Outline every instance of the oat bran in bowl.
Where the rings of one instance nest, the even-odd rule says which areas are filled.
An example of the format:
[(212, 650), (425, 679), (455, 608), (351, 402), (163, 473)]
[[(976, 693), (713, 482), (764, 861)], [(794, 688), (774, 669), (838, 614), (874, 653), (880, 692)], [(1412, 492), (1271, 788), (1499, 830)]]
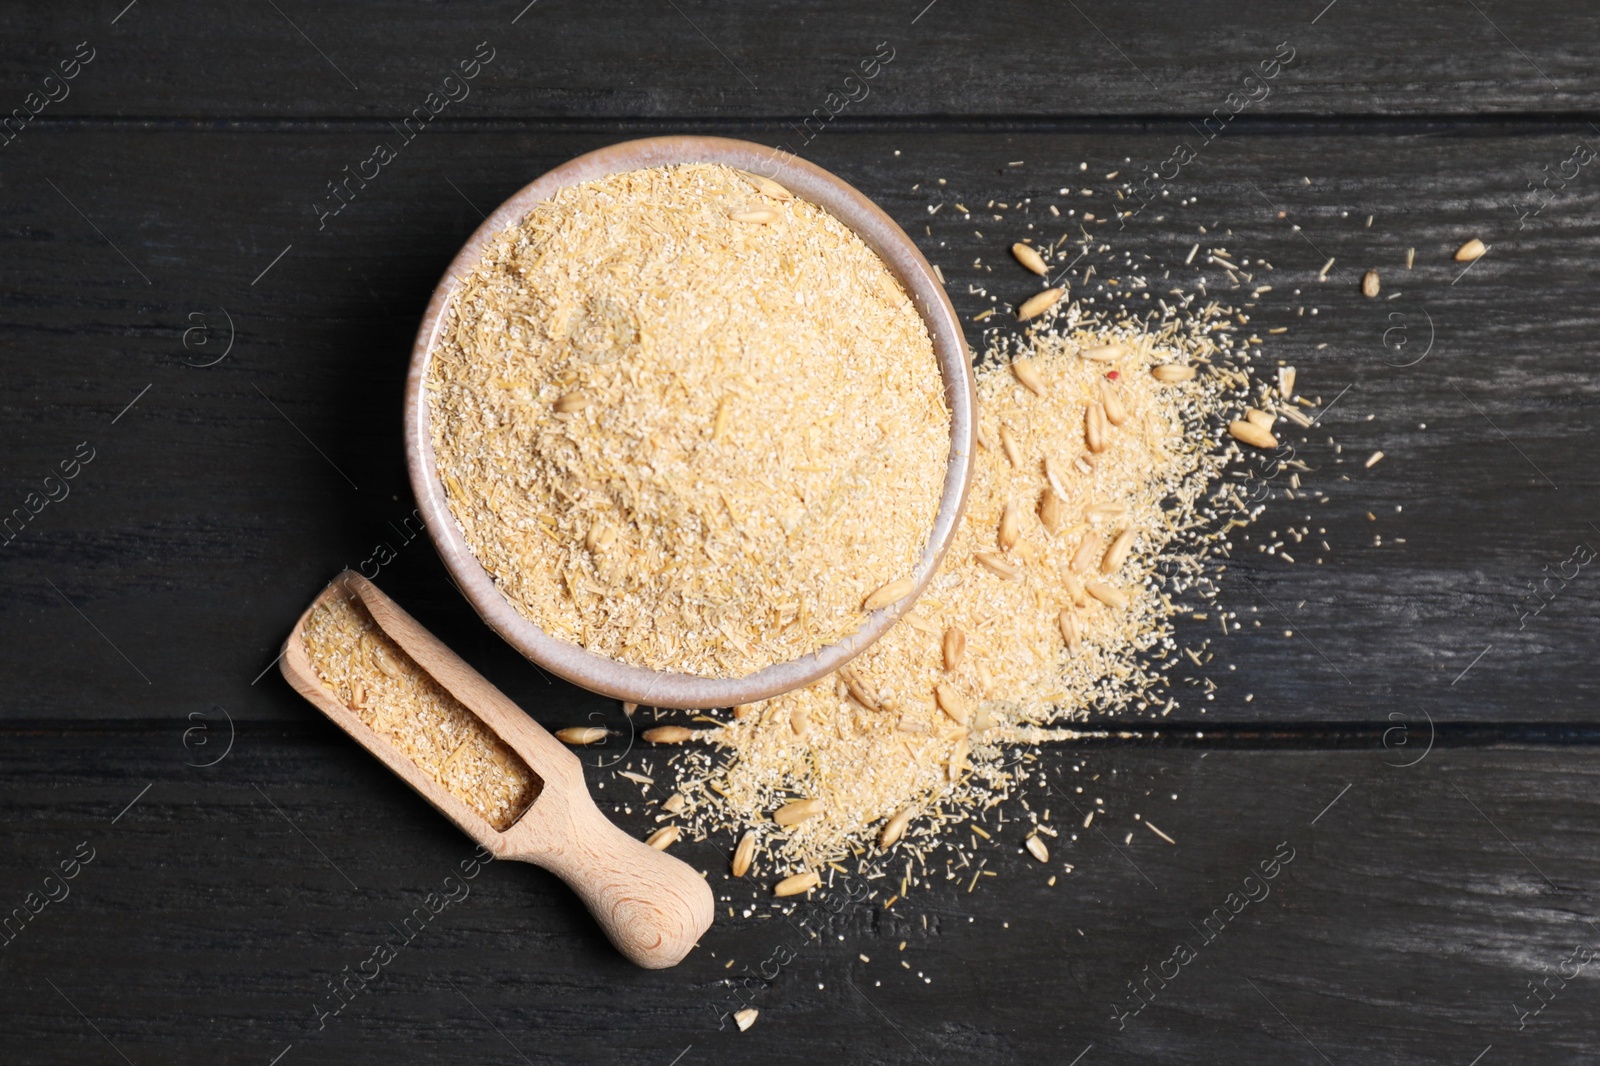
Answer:
[(889, 628), (937, 567), (960, 514), (970, 476), (974, 396), (968, 352), (944, 290), (910, 239), (865, 196), (821, 169), (757, 144), (712, 138), (672, 137), (622, 143), (568, 162), (514, 195), (469, 239), (433, 295), (414, 350), (407, 393), (407, 463), (426, 524), (457, 584), (487, 622), (525, 656), (581, 686), (625, 700), (662, 706), (725, 707), (786, 692), (839, 668)]

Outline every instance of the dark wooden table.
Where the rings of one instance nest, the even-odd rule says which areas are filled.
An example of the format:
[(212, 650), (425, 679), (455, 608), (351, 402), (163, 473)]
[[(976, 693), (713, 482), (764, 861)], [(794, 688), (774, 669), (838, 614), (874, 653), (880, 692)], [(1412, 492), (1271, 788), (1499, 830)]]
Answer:
[[(1594, 978), (1600, 973), (1598, 577), (1573, 563), (1600, 542), (1596, 376), (1600, 10), (1577, 3), (1062, 4), (719, 5), (687, 0), (613, 8), (564, 2), (209, 5), (15, 5), (1, 17), (0, 241), (4, 348), (0, 642), (4, 833), (0, 857), (0, 1059), (21, 1063), (1002, 1063), (1591, 1063), (1600, 1053)], [(941, 266), (963, 319), (1027, 292), (1002, 250), (1021, 235), (1066, 230), (1045, 208), (1097, 213), (1102, 278), (1133, 271), (1242, 302), (1224, 270), (1188, 249), (1222, 245), (1267, 285), (1250, 321), (1327, 410), (1300, 448), (1323, 498), (1274, 499), (1219, 575), (1220, 600), (1242, 623), (1177, 682), (1194, 690), (1168, 718), (1120, 721), (1128, 736), (1042, 753), (1058, 810), (1103, 799), (1094, 826), (1057, 842), (1047, 871), (1002, 832), (983, 851), (995, 878), (955, 879), (891, 908), (834, 891), (784, 917), (752, 886), (727, 881), (721, 840), (677, 847), (717, 888), (719, 921), (677, 970), (646, 974), (617, 958), (563, 887), (533, 868), (491, 865), (335, 1017), (330, 989), (472, 853), (462, 837), (297, 699), (268, 666), (296, 613), (341, 566), (381, 566), (381, 584), (544, 723), (565, 725), (617, 707), (541, 676), (479, 624), (409, 527), (399, 416), (403, 369), (430, 286), (482, 213), (555, 163), (629, 136), (707, 131), (792, 147), (874, 196)], [(1117, 222), (1120, 183), (1163, 168), (1181, 143), (1197, 150), (1149, 206)], [(630, 832), (653, 825), (615, 768), (591, 769), (600, 803)], [(1288, 563), (1259, 549), (1303, 515), (1328, 545)], [(1467, 270), (1450, 253), (1475, 235), (1490, 252)], [(746, 1001), (762, 1014), (742, 1035), (724, 1013)], [(1379, 301), (1357, 292), (1366, 268), (1384, 277)], [(375, 145), (397, 149), (374, 176)]]

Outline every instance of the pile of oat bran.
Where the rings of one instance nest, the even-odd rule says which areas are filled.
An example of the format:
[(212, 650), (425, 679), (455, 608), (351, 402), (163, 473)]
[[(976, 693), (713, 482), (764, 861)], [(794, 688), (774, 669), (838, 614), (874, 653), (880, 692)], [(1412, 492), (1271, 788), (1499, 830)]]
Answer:
[(950, 419), (930, 338), (912, 303), (874, 252), (829, 213), (763, 181), (718, 164), (638, 170), (571, 187), (533, 209), (522, 224), (497, 236), (450, 306), (428, 380), (434, 450), (451, 509), (470, 547), (520, 613), (545, 631), (626, 663), (716, 677), (741, 676), (829, 645), (860, 627), (866, 595), (912, 571), (936, 514), (949, 450)]
[[(945, 825), (1002, 802), (1016, 787), (1007, 756), (1048, 734), (1042, 727), (1084, 720), (1091, 712), (1160, 706), (1161, 678), (1149, 659), (1170, 654), (1172, 599), (1200, 574), (1218, 525), (1202, 499), (1224, 466), (1242, 451), (1223, 427), (1248, 409), (1289, 400), (1282, 392), (1251, 397), (1248, 374), (1230, 366), (1232, 341), (1215, 305), (1152, 332), (1132, 321), (1109, 323), (1071, 304), (1045, 328), (990, 351), (979, 371), (980, 446), (967, 513), (945, 563), (909, 616), (838, 676), (735, 713), (718, 728), (698, 734), (721, 750), (687, 750), (675, 759), (683, 813), (691, 832), (730, 841), (753, 838), (755, 870), (763, 880), (843, 862), (872, 864), (884, 845), (903, 838), (913, 856), (925, 855)], [(809, 817), (780, 826), (773, 813), (804, 798)], [(1107, 403), (1120, 407), (1116, 425), (1105, 419)]]

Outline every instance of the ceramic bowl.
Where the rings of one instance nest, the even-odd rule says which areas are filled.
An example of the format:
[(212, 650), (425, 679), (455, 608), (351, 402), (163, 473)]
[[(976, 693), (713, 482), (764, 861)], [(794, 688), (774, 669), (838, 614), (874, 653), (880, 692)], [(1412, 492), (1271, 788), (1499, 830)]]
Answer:
[[(835, 175), (785, 152), (744, 141), (701, 136), (666, 136), (623, 142), (580, 156), (546, 173), (501, 204), (464, 244), (433, 292), (414, 345), (405, 399), (405, 441), (410, 478), (429, 534), (459, 588), (487, 624), (528, 659), (583, 688), (641, 705), (688, 708), (726, 707), (765, 699), (808, 684), (843, 666), (885, 633), (913, 602), (938, 567), (960, 519), (970, 481), (976, 414), (971, 360), (957, 316), (935, 272), (905, 232), (869, 198)], [(951, 416), (949, 457), (939, 508), (913, 573), (914, 591), (894, 606), (870, 613), (857, 631), (804, 657), (772, 664), (740, 678), (717, 678), (654, 670), (620, 662), (545, 632), (518, 612), (470, 550), (451, 512), (435, 464), (426, 391), (429, 363), (459, 278), (472, 273), (492, 236), (521, 222), (533, 205), (568, 186), (631, 170), (684, 163), (720, 163), (773, 178), (797, 196), (823, 208), (852, 229), (882, 259), (914, 301), (932, 339)]]

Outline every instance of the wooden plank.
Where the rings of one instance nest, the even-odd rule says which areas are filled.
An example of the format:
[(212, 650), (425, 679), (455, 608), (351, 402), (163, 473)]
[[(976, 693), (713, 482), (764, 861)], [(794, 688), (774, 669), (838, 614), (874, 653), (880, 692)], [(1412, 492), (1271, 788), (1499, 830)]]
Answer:
[[(1600, 101), (1588, 58), (1600, 34), (1600, 15), (1582, 2), (1463, 5), (1438, 1), (1376, 8), (1324, 0), (1299, 5), (1196, 3), (1162, 10), (1158, 20), (1142, 10), (1089, 2), (1044, 10), (1023, 1), (973, 7), (944, 0), (865, 6), (840, 1), (799, 10), (763, 5), (691, 2), (630, 10), (624, 28), (603, 5), (510, 2), (468, 13), (420, 2), (355, 5), (262, 4), (224, 14), (207, 4), (131, 5), (119, 15), (53, 7), (11, 13), (0, 51), (0, 83), (11, 87), (6, 108), (25, 106), (28, 91), (51, 89), (42, 81), (85, 40), (96, 56), (44, 116), (276, 117), (400, 117), (412, 111), (485, 41), (494, 57), (447, 116), (573, 118), (808, 116), (817, 108), (862, 115), (1206, 115), (1237, 90), (1262, 96), (1247, 109), (1267, 114), (1431, 114), (1592, 112)], [(1295, 61), (1264, 89), (1243, 80), (1282, 45)], [(846, 83), (881, 47), (894, 60), (872, 81)]]
[[(1078, 294), (1105, 302), (1111, 273), (1144, 273), (1156, 289), (1199, 284), (1247, 308), (1269, 360), (1299, 365), (1301, 391), (1333, 404), (1315, 433), (1296, 439), (1313, 499), (1275, 498), (1260, 523), (1238, 535), (1219, 598), (1241, 626), (1223, 639), (1215, 605), (1194, 602), (1208, 619), (1183, 623), (1182, 641), (1218, 656), (1203, 669), (1176, 668), (1185, 721), (1377, 721), (1391, 709), (1424, 709), (1442, 721), (1588, 721), (1598, 680), (1588, 665), (1600, 586), (1561, 564), (1600, 534), (1591, 435), (1599, 395), (1590, 363), (1600, 187), (1587, 170), (1519, 231), (1526, 175), (1568, 157), (1570, 137), (1433, 132), (1382, 138), (1314, 133), (1218, 136), (1172, 183), (1169, 196), (1117, 225), (1113, 174), (1161, 163), (1193, 130), (1179, 123), (1134, 133), (828, 134), (810, 153), (879, 199), (940, 263), (975, 345), (986, 327), (970, 320), (1031, 290), (1003, 249), (1018, 237), (1066, 233), (1050, 203), (1104, 238), (1075, 269), (1097, 274)], [(6, 452), (0, 458), (9, 512), (83, 441), (96, 451), (63, 501), (49, 505), (0, 551), (7, 686), (0, 703), (11, 719), (162, 717), (219, 704), (243, 719), (300, 720), (306, 712), (277, 684), (250, 684), (271, 662), (289, 622), (339, 567), (361, 567), (514, 697), (578, 712), (592, 705), (564, 685), (549, 687), (471, 617), (416, 530), (400, 458), (400, 387), (415, 322), (438, 272), (486, 209), (553, 164), (628, 133), (423, 135), (321, 230), (314, 203), (383, 134), (361, 125), (309, 131), (197, 133), (151, 129), (42, 134), (13, 163), (4, 243)], [(1213, 262), (1184, 263), (1195, 242), (1220, 244), (1273, 292), (1254, 302)], [(1312, 532), (1289, 564), (1260, 552), (1293, 522)], [(1475, 234), (1493, 251), (1465, 272), (1450, 252)], [(1384, 300), (1359, 297), (1356, 279), (1370, 265), (1383, 270)], [(1531, 584), (1556, 573), (1543, 611), (1525, 619)], [(1209, 701), (1193, 688), (1208, 678), (1220, 687)]]
[[(2, 746), (5, 907), (22, 906), (29, 891), (58, 895), (8, 940), (7, 1053), (21, 1061), (118, 1061), (107, 1042), (133, 1062), (383, 1063), (424, 1054), (430, 1062), (870, 1061), (891, 1063), (1055, 1061), (1080, 1063), (1474, 1061), (1590, 1062), (1600, 1037), (1589, 1003), (1595, 931), (1600, 759), (1591, 748), (1538, 751), (1434, 750), (1409, 767), (1390, 752), (1053, 751), (1028, 801), (1060, 828), (1045, 866), (1023, 852), (1015, 802), (984, 820), (995, 840), (963, 846), (996, 877), (943, 876), (945, 857), (932, 860), (933, 886), (885, 909), (886, 880), (824, 894), (784, 915), (765, 892), (771, 870), (730, 885), (719, 839), (674, 849), (709, 874), (720, 901), (718, 922), (680, 968), (655, 974), (630, 968), (605, 944), (574, 899), (541, 870), (498, 863), (464, 879), (469, 842), (330, 728), (244, 731), (231, 755), (209, 771), (187, 768), (177, 730), (10, 735)], [(653, 828), (631, 783), (591, 770), (601, 803), (633, 834)], [(397, 956), (334, 1017), (327, 981), (361, 969), (381, 942), (398, 943)], [(82, 844), (95, 856), (65, 886), (44, 876)], [(426, 920), (395, 930), (431, 891), (462, 897)], [(747, 1000), (761, 1015), (747, 1034), (718, 1024), (722, 1010)], [(1137, 1012), (1129, 985), (1163, 970)], [(1183, 943), (1195, 957), (1168, 966)]]

